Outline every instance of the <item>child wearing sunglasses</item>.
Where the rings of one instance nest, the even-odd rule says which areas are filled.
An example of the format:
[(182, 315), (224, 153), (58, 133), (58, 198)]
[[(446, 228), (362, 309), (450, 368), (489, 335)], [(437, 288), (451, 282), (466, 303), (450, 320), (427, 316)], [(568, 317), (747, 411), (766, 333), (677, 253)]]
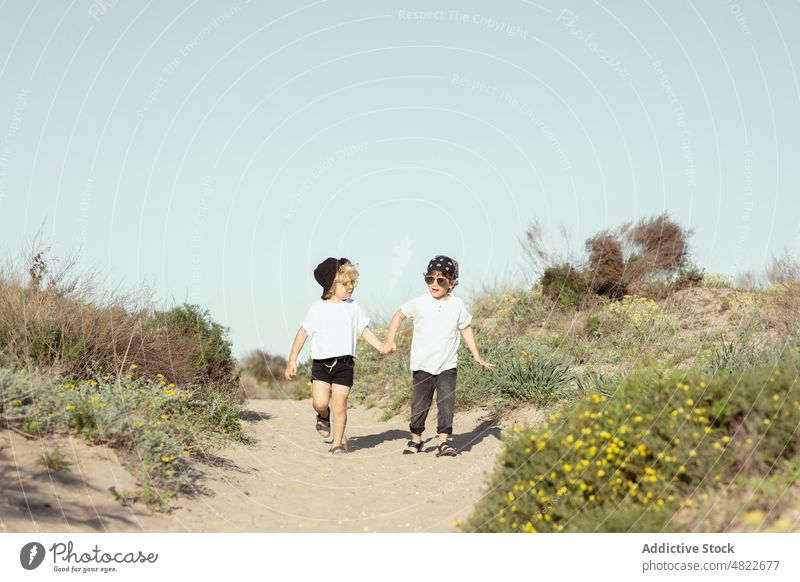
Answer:
[[(344, 434), (347, 420), (347, 402), (354, 379), (354, 369), (357, 339), (359, 335), (379, 351), (382, 346), (381, 342), (368, 326), (369, 319), (360, 306), (351, 298), (359, 273), (348, 259), (330, 257), (317, 266), (313, 275), (323, 290), (321, 300), (312, 304), (294, 339), (284, 376), (291, 381), (297, 374), (297, 358), (307, 338), (312, 338), (312, 404), (317, 416), (315, 428), (323, 438), (328, 438), (333, 433), (330, 452), (336, 454), (348, 452)], [(331, 427), (331, 406), (333, 410), (333, 424)]]
[(472, 318), (463, 301), (451, 293), (458, 284), (459, 269), (456, 260), (439, 254), (429, 262), (424, 277), (428, 292), (405, 303), (394, 315), (390, 323), (386, 340), (379, 351), (384, 354), (396, 350), (394, 339), (402, 323), (407, 317), (414, 321), (410, 361), (413, 383), (410, 429), (411, 437), (402, 454), (415, 454), (421, 451), (426, 418), (436, 391), (438, 413), (437, 422), (438, 444), (436, 457), (455, 456), (458, 451), (448, 442), (451, 435), (454, 412), (458, 348), (462, 336), (477, 363), (485, 370), (490, 370), (495, 366), (484, 361), (480, 355), (470, 323)]

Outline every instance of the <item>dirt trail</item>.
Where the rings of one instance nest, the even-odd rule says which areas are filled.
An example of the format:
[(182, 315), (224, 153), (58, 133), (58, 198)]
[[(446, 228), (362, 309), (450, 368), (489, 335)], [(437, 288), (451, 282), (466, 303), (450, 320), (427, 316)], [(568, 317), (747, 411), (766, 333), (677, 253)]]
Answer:
[[(423, 454), (401, 455), (407, 436), (407, 420), (401, 415), (383, 423), (378, 420), (381, 411), (358, 408), (349, 410), (348, 431), (351, 453), (333, 456), (327, 452), (329, 446), (314, 432), (310, 401), (250, 400), (243, 415), (246, 432), (256, 440), (252, 446), (236, 445), (214, 452), (217, 459), (213, 466), (203, 465), (203, 485), (209, 494), (190, 499), (181, 498), (169, 516), (149, 513), (140, 503), (126, 508), (116, 501), (108, 487), (121, 491), (134, 489), (134, 480), (110, 448), (86, 446), (81, 440), (67, 438), (30, 441), (9, 431), (0, 436), (0, 531), (40, 531), (285, 532), (354, 532), (377, 531), (453, 532), (455, 519), (464, 519), (480, 496), (499, 449), (500, 428), (481, 421), (479, 411), (456, 415), (454, 444), (462, 453), (454, 458), (435, 458), (435, 439), (428, 433)], [(48, 473), (37, 459), (43, 451), (59, 446), (72, 466), (67, 473)], [(427, 421), (435, 426), (435, 410)]]

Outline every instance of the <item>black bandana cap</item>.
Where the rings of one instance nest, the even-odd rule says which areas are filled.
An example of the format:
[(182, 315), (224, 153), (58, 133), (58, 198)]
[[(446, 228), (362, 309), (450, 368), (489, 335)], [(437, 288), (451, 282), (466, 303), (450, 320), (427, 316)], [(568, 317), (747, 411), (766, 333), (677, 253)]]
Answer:
[(427, 275), (434, 271), (438, 271), (446, 275), (453, 280), (457, 280), (459, 276), (459, 270), (458, 263), (455, 259), (442, 255), (438, 255), (429, 262), (426, 272)]

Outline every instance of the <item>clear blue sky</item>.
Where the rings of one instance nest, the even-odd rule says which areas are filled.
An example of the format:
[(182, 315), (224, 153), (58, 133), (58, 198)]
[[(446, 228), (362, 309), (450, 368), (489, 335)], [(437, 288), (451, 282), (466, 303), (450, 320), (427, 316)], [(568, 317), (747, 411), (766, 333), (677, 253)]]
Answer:
[(230, 330), (237, 356), (257, 347), (285, 355), (309, 303), (319, 296), (312, 268), (326, 256), (346, 256), (357, 262), (363, 275), (355, 296), (373, 316), (386, 317), (404, 300), (425, 290), (419, 275), (431, 256), (443, 252), (460, 260), (464, 297), (493, 281), (522, 281), (524, 262), (518, 241), (534, 217), (554, 234), (564, 224), (576, 250), (596, 230), (664, 211), (694, 230), (694, 260), (708, 270), (733, 274), (763, 265), (775, 253), (800, 250), (800, 85), (797, 72), (800, 41), (792, 28), (800, 19), (798, 2), (501, 2), (181, 2), (7, 0), (0, 4), (0, 249), (13, 253), (41, 227), (57, 255), (80, 251), (81, 268), (100, 268), (112, 286), (127, 289), (149, 281), (158, 300), (199, 303)]

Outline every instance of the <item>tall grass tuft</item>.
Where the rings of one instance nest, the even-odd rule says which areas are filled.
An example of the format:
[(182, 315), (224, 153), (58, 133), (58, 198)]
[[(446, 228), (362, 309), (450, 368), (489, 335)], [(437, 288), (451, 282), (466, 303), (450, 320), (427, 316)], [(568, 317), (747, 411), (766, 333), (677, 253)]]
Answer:
[(540, 357), (530, 356), (507, 360), (501, 363), (496, 378), (499, 394), (502, 398), (517, 404), (521, 403), (532, 404), (543, 407), (558, 398), (563, 396), (565, 391), (575, 379), (574, 375), (569, 366), (548, 357)]

